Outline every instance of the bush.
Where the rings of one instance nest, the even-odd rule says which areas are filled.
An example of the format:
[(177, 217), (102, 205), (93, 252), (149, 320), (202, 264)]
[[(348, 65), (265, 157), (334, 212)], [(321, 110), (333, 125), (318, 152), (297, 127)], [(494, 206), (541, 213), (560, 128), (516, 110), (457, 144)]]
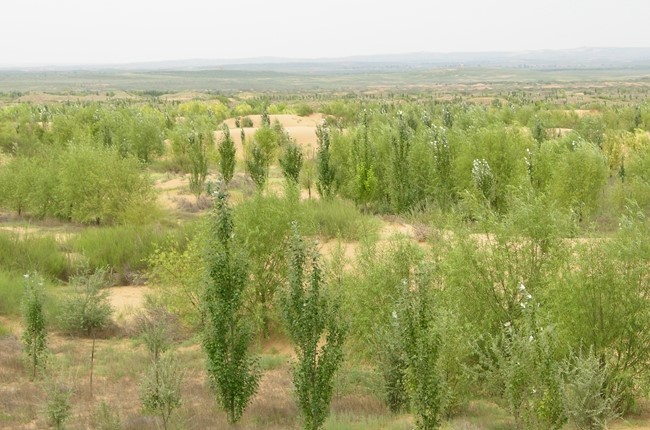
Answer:
[(617, 400), (611, 397), (612, 392), (607, 389), (607, 368), (602, 366), (598, 358), (594, 354), (592, 349), (588, 352), (575, 355), (565, 362), (563, 370), (564, 380), (562, 387), (562, 392), (564, 407), (570, 422), (579, 430), (594, 430), (607, 428), (607, 422), (617, 417), (616, 406)]
[(119, 413), (114, 409), (114, 407), (102, 400), (94, 416), (95, 429), (100, 430), (121, 430), (121, 425)]
[(50, 381), (45, 388), (47, 394), (46, 415), (48, 425), (53, 427), (58, 430), (65, 428), (65, 424), (71, 413), (71, 408), (70, 399), (72, 395), (72, 389), (66, 384), (59, 381)]

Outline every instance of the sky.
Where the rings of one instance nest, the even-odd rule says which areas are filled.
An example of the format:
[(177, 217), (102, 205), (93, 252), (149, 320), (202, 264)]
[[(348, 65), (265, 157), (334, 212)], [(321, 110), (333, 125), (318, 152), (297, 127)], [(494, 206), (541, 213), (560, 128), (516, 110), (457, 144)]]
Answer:
[(105, 64), (192, 59), (230, 59), (255, 57), (318, 58), (420, 52), (512, 51), (588, 47), (650, 47), (650, 0), (398, 0), (329, 0), (321, 2), (306, 0), (175, 0), (10, 0), (2, 4), (0, 26), (0, 66)]

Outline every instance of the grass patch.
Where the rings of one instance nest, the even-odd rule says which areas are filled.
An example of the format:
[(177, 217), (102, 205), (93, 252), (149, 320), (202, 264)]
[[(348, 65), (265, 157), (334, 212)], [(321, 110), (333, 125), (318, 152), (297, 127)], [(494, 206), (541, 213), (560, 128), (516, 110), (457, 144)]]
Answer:
[(378, 220), (371, 216), (362, 214), (356, 207), (353, 202), (340, 199), (332, 199), (330, 200), (309, 200), (301, 204), (300, 208), (299, 219), (303, 228), (304, 234), (311, 235), (318, 235), (328, 239), (339, 237), (348, 240), (358, 240), (378, 230), (379, 224)]
[(6, 270), (21, 273), (36, 272), (43, 276), (50, 278), (63, 280), (67, 279), (71, 271), (68, 261), (62, 252), (60, 252), (59, 245), (53, 237), (46, 236), (42, 237), (34, 236), (21, 236), (15, 233), (8, 233), (2, 232), (0, 235), (0, 267)]
[(72, 247), (74, 251), (82, 255), (85, 263), (90, 269), (94, 270), (104, 267), (108, 267), (112, 269), (117, 277), (116, 281), (120, 283), (133, 283), (137, 281), (137, 273), (147, 268), (147, 260), (154, 250), (165, 242), (175, 238), (183, 241), (183, 237), (177, 238), (186, 230), (177, 230), (175, 234), (159, 225), (151, 225), (147, 226), (122, 226), (91, 228), (83, 231), (72, 241)]
[(276, 354), (260, 354), (259, 359), (260, 368), (264, 371), (270, 370), (277, 369), (287, 364), (289, 360), (286, 355)]
[(350, 414), (333, 414), (329, 416), (324, 425), (324, 429), (329, 430), (363, 430), (374, 429), (397, 430), (409, 430), (413, 428), (413, 422), (408, 419), (403, 419), (399, 417), (387, 416), (373, 416), (361, 417)]
[(20, 315), (20, 307), (23, 291), (23, 276), (12, 272), (0, 272), (0, 315), (9, 315), (16, 316)]

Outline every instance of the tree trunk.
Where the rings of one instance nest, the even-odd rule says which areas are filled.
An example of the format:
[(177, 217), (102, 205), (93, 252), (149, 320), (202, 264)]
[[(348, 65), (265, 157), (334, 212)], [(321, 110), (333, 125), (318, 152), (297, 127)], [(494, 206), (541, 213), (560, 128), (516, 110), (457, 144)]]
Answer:
[(90, 373), (90, 396), (92, 399), (93, 395), (93, 377), (94, 357), (96, 334), (94, 330), (92, 332), (93, 339), (91, 352)]

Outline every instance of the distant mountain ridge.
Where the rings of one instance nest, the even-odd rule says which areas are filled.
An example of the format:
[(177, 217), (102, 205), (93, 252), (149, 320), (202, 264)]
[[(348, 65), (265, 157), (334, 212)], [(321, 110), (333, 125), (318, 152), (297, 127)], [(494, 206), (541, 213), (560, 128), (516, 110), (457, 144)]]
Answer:
[(365, 55), (335, 58), (310, 58), (306, 59), (273, 57), (262, 57), (235, 59), (195, 59), (116, 64), (14, 67), (0, 67), (0, 70), (41, 71), (67, 71), (80, 70), (91, 71), (110, 70), (133, 71), (160, 71), (223, 70), (238, 70), (316, 73), (320, 71), (327, 72), (371, 71), (402, 70), (449, 67), (524, 68), (550, 69), (577, 68), (591, 69), (598, 68), (629, 68), (650, 66), (650, 47), (626, 48), (608, 48), (587, 47), (575, 49), (515, 51), (430, 53), (425, 52), (379, 55)]

